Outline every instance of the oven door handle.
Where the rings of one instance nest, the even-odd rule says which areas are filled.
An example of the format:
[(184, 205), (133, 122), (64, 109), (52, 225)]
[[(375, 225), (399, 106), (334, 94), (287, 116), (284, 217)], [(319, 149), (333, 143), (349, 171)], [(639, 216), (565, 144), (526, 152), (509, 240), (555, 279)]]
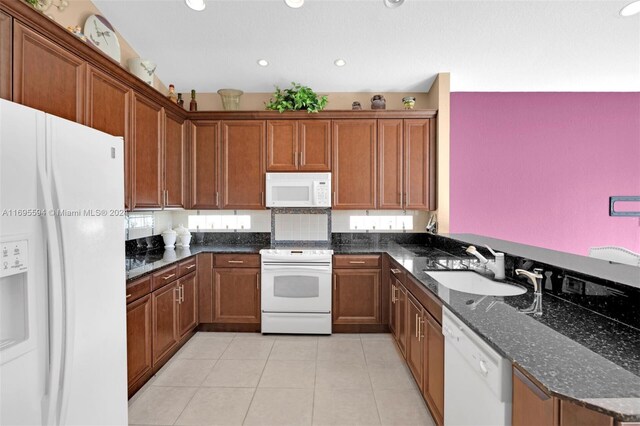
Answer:
[(293, 265), (269, 265), (263, 264), (262, 267), (263, 271), (271, 273), (277, 273), (306, 272), (317, 272), (331, 274), (332, 270), (331, 267), (323, 266), (319, 266), (299, 265), (301, 264)]

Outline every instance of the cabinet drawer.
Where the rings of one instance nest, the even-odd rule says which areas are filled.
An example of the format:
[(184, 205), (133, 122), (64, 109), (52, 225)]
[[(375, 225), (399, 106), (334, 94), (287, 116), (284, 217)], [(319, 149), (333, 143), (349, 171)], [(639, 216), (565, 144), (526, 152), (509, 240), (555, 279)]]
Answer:
[(181, 277), (195, 271), (197, 266), (196, 256), (192, 257), (179, 263), (178, 266), (178, 277)]
[(130, 303), (150, 293), (152, 288), (151, 286), (152, 276), (148, 276), (136, 280), (126, 285), (126, 302)]
[(173, 265), (163, 269), (153, 274), (153, 290), (158, 289), (171, 282), (178, 278), (178, 265)]
[(333, 268), (380, 268), (381, 260), (381, 255), (335, 255), (333, 258)]
[(223, 254), (219, 255), (214, 255), (214, 267), (260, 267), (260, 255), (250, 254)]
[(397, 263), (391, 259), (390, 264), (390, 273), (393, 278), (397, 279), (400, 283), (404, 284), (405, 283), (405, 279), (406, 273), (405, 269)]
[(411, 292), (438, 323), (442, 324), (442, 302), (429, 290), (413, 277), (407, 274), (406, 287)]

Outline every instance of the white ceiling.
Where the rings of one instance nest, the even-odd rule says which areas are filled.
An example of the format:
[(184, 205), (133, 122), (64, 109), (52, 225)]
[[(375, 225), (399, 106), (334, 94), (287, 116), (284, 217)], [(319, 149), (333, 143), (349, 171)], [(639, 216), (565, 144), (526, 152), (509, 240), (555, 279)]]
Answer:
[[(385, 8), (382, 0), (307, 0), (301, 9), (289, 9), (282, 0), (207, 0), (206, 11), (196, 12), (186, 7), (183, 0), (94, 0), (95, 4), (130, 44), (146, 59), (154, 60), (158, 65), (157, 74), (166, 84), (174, 83), (180, 92), (193, 88), (200, 92), (213, 92), (222, 87), (238, 88), (248, 92), (272, 92), (274, 84), (286, 85), (293, 80), (322, 92), (361, 91), (427, 91), (438, 72), (451, 72), (451, 91), (640, 91), (640, 15), (623, 18), (617, 12), (631, 0), (562, 1), (408, 0), (398, 9)], [(337, 58), (344, 58), (348, 64), (340, 69), (332, 63)], [(271, 64), (264, 69), (255, 62), (260, 58), (266, 58)]]

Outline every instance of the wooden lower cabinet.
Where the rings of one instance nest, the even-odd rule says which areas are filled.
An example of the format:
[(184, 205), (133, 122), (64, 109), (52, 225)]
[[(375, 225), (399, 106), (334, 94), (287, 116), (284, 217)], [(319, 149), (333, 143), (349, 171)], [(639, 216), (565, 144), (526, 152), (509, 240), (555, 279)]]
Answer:
[(422, 342), (422, 336), (420, 332), (420, 323), (422, 320), (422, 307), (412, 295), (407, 293), (407, 328), (408, 332), (406, 354), (406, 361), (416, 381), (421, 389), (423, 384), (423, 355), (424, 345)]
[(399, 348), (404, 356), (406, 353), (406, 342), (407, 338), (406, 334), (406, 317), (407, 295), (406, 290), (399, 280), (395, 279), (392, 275), (391, 279), (390, 292), (390, 300), (391, 306), (389, 319), (391, 331), (397, 343)]
[(177, 327), (179, 291), (176, 282), (165, 286), (157, 290), (152, 293), (153, 317), (153, 360), (154, 364), (170, 351), (178, 341), (178, 332)]
[(377, 269), (335, 269), (333, 273), (333, 324), (379, 324), (381, 320), (380, 290), (381, 286), (381, 271)]
[(397, 339), (397, 310), (396, 295), (398, 291), (398, 287), (394, 278), (391, 278), (390, 289), (389, 304), (390, 302), (389, 309), (390, 310), (389, 317), (389, 329), (393, 336)]
[(146, 378), (152, 370), (152, 306), (151, 295), (147, 295), (127, 305), (127, 367), (129, 390), (130, 392), (137, 382)]
[(215, 268), (213, 272), (213, 299), (214, 303), (213, 318), (213, 323), (259, 324), (261, 320), (260, 301), (260, 268), (253, 268), (236, 267), (238, 268)]
[(183, 337), (198, 325), (198, 292), (197, 277), (195, 272), (193, 272), (180, 279), (178, 282), (178, 288), (181, 293), (181, 296), (178, 308), (179, 312), (178, 317), (178, 324), (179, 338)]
[(565, 400), (560, 400), (560, 426), (613, 426), (615, 422), (613, 418), (604, 414), (586, 408)]
[(422, 329), (424, 347), (423, 348), (423, 383), (422, 390), (428, 406), (434, 419), (438, 425), (444, 425), (444, 337), (442, 333), (442, 326), (427, 312), (423, 309), (423, 316), (425, 319)]

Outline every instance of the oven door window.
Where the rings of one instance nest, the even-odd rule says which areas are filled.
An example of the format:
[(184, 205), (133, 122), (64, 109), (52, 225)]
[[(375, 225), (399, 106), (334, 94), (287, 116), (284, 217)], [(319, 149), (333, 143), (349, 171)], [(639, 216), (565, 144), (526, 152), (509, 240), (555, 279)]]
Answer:
[(304, 186), (298, 186), (293, 185), (289, 186), (274, 186), (272, 196), (274, 201), (279, 202), (309, 202), (311, 199), (310, 191), (310, 187), (306, 185)]
[(281, 275), (279, 276), (275, 276), (273, 285), (274, 297), (281, 298), (315, 298), (319, 297), (320, 285), (320, 281), (319, 277), (298, 275)]

